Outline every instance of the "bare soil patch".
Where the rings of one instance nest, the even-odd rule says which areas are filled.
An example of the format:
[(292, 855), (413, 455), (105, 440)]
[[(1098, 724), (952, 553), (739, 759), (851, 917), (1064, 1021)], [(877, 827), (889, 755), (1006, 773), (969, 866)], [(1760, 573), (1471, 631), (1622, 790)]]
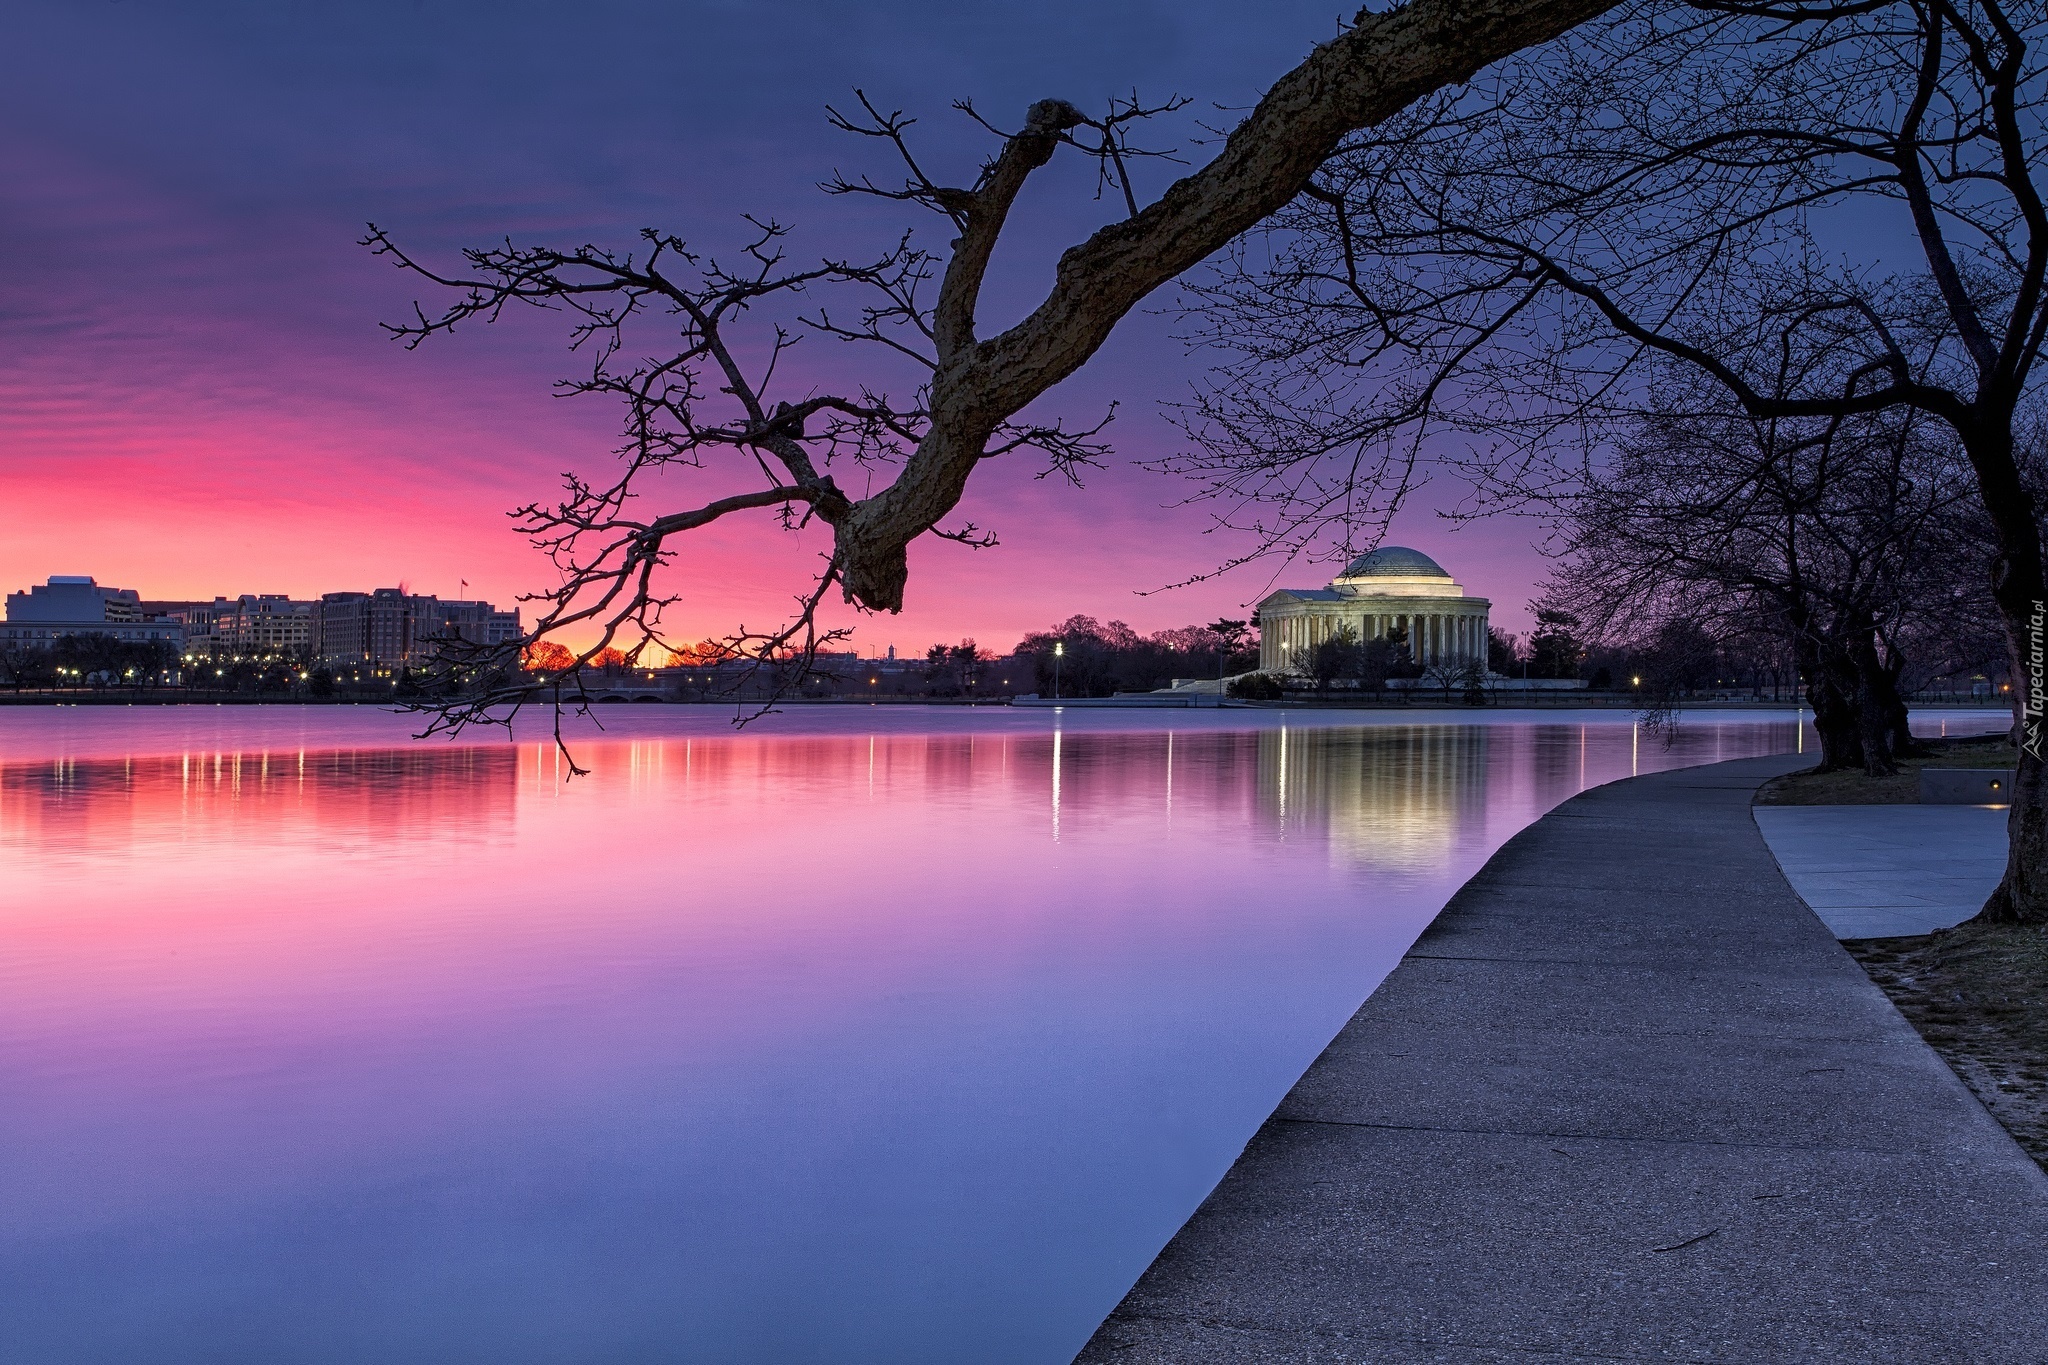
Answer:
[(1918, 775), (1922, 768), (2011, 768), (2018, 758), (2008, 736), (2003, 733), (1987, 737), (1925, 741), (1932, 751), (1928, 756), (1902, 759), (1896, 776), (1872, 779), (1860, 770), (1820, 773), (1805, 771), (1778, 777), (1762, 785), (1755, 799), (1758, 805), (1918, 804)]
[(1967, 924), (1923, 937), (1844, 941), (1843, 945), (1927, 1041), (2034, 1159), (2048, 1169), (2048, 929)]

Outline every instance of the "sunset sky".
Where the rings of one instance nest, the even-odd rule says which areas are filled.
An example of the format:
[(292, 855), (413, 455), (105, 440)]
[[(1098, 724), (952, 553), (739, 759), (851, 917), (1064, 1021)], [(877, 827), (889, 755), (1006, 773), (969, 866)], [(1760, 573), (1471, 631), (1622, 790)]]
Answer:
[[(560, 317), (531, 313), (408, 354), (379, 333), (419, 292), (355, 244), (367, 219), (444, 265), (458, 246), (495, 239), (625, 245), (640, 226), (662, 226), (716, 251), (739, 242), (744, 212), (793, 224), (793, 255), (859, 254), (914, 226), (942, 247), (937, 224), (888, 205), (825, 198), (814, 187), (835, 168), (889, 174), (876, 149), (828, 129), (824, 109), (863, 86), (877, 103), (918, 113), (929, 164), (964, 182), (989, 143), (947, 105), (964, 96), (1001, 122), (1048, 94), (1099, 108), (1111, 93), (1186, 94), (1217, 124), (1334, 30), (1336, 10), (1315, 4), (598, 4), (363, 3), (326, 6), (69, 2), (9, 5), (11, 63), (0, 97), (7, 272), (0, 282), (0, 585), (11, 591), (56, 573), (86, 573), (157, 599), (407, 585), (420, 592), (510, 599), (547, 581), (545, 564), (506, 525), (506, 508), (551, 493), (561, 470), (604, 471), (617, 417), (602, 401), (551, 398), (549, 382), (576, 370)], [(1245, 547), (1204, 534), (1206, 510), (1172, 506), (1190, 487), (1130, 465), (1176, 448), (1158, 405), (1183, 394), (1207, 362), (1175, 341), (1169, 317), (1135, 316), (1046, 409), (1091, 421), (1114, 398), (1120, 463), (1079, 489), (1033, 478), (1040, 466), (983, 467), (961, 514), (997, 532), (998, 549), (921, 545), (902, 617), (855, 621), (863, 653), (971, 636), (995, 648), (1077, 611), (1150, 629), (1238, 614), (1272, 586), (1321, 583), (1329, 565), (1260, 566), (1193, 589), (1138, 597)], [(680, 560), (672, 633), (695, 637), (772, 621), (802, 585), (822, 536), (792, 539), (759, 520), (695, 538)], [(1516, 631), (1543, 568), (1530, 522), (1500, 520), (1455, 530), (1433, 513), (1459, 491), (1440, 481), (1398, 522), (1391, 540), (1431, 552)], [(1033, 182), (983, 316), (985, 332), (1029, 306), (1059, 252), (1107, 218), (1079, 159)], [(861, 378), (863, 357), (809, 342), (792, 363), (819, 385)]]

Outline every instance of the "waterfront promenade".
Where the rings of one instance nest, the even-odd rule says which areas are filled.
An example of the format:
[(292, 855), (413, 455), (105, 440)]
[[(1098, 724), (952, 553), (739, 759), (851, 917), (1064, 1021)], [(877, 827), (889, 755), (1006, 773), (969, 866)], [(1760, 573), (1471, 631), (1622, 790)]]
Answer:
[(1811, 760), (1785, 755), (1630, 779), (1581, 794), (1515, 837), (1468, 883), (1283, 1101), (1220, 1184), (1081, 1352), (1080, 1362), (1554, 1362), (1562, 1360), (2048, 1362), (2048, 1181), (1884, 998), (1787, 884), (1750, 815), (1754, 787)]

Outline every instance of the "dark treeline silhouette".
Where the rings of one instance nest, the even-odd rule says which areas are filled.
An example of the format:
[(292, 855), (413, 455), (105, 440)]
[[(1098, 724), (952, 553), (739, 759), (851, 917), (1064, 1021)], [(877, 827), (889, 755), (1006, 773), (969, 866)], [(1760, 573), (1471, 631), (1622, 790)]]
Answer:
[[(1421, 678), (1423, 671), (1413, 663), (1405, 628), (1397, 627), (1386, 634), (1367, 640), (1346, 624), (1315, 645), (1301, 661), (1301, 666), (1290, 682), (1307, 682), (1320, 697), (1339, 684), (1375, 695), (1383, 693), (1391, 680)], [(1262, 689), (1240, 687), (1240, 696), (1257, 696)]]
[(930, 695), (952, 697), (973, 695), (978, 684), (982, 682), (984, 667), (993, 658), (970, 637), (955, 645), (935, 644), (928, 648), (924, 675)]
[(0, 650), (0, 684), (19, 692), (29, 688), (74, 687), (154, 689), (176, 674), (181, 663), (175, 650), (164, 641), (125, 641), (108, 634), (89, 633), (61, 637), (50, 645), (13, 645)]
[(1092, 616), (1076, 615), (1050, 629), (1026, 635), (1016, 648), (1016, 656), (1031, 658), (1036, 689), (1042, 695), (1082, 697), (1154, 690), (1170, 686), (1175, 679), (1218, 678), (1256, 668), (1258, 657), (1257, 637), (1248, 621), (1227, 620), (1163, 630), (1144, 637), (1122, 621), (1100, 622)]
[[(1586, 644), (1579, 634), (1580, 619), (1569, 611), (1539, 602), (1530, 604), (1537, 626), (1524, 638), (1496, 629), (1489, 629), (1487, 670), (1509, 678), (1546, 679), (1573, 679), (1593, 676), (1581, 669), (1588, 652)], [(1606, 687), (1606, 677), (1594, 681), (1594, 687)]]
[(453, 685), (445, 670), (407, 665), (387, 668), (329, 663), (306, 651), (279, 647), (257, 647), (240, 654), (182, 654), (165, 640), (126, 641), (104, 632), (79, 632), (49, 642), (0, 646), (0, 688), (22, 701), (53, 695), (75, 698), (82, 693), (128, 699), (385, 702), (420, 698), (428, 687)]

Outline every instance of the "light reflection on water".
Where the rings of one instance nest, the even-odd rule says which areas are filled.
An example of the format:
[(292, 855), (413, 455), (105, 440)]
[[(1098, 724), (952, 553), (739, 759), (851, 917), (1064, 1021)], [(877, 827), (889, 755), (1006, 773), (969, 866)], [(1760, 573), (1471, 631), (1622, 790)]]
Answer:
[(569, 784), (547, 742), (401, 746), (404, 721), (340, 712), (0, 713), (0, 1336), (8, 1362), (1065, 1361), (1213, 1183), (1250, 1133), (1446, 898), (1506, 837), (1570, 793), (1632, 772), (1788, 749), (1800, 741), (1785, 713), (1726, 713), (1689, 722), (1668, 753), (1615, 712), (1431, 721), (1383, 714), (810, 712), (734, 738), (716, 718), (669, 709), (621, 717), (577, 754), (595, 773)]

